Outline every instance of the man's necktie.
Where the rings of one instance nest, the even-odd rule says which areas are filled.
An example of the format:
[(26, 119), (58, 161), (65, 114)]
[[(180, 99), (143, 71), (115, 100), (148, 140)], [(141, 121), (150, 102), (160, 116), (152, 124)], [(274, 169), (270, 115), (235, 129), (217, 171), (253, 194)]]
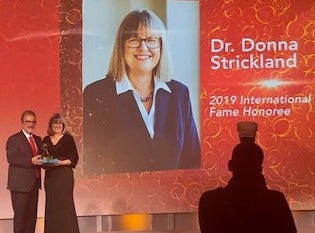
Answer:
[[(37, 154), (37, 150), (35, 142), (33, 137), (32, 134), (29, 138), (29, 142), (32, 150), (33, 156), (36, 156)], [(36, 177), (39, 178), (40, 176), (40, 169), (38, 166), (36, 169)]]

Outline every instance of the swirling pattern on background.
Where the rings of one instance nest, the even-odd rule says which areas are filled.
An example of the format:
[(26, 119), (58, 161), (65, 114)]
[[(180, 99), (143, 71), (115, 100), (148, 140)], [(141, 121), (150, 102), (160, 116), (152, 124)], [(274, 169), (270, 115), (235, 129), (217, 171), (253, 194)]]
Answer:
[[(59, 14), (60, 40), (60, 64), (61, 112), (65, 115), (72, 133), (79, 149), (79, 154), (82, 155), (82, 100), (81, 102), (82, 94), (82, 28), (82, 2), (77, 0), (71, 0), (60, 1)], [(82, 168), (82, 164), (79, 161), (76, 171), (79, 174)]]
[[(238, 141), (235, 123), (245, 119), (241, 117), (209, 118), (209, 97), (215, 95), (232, 96), (262, 96), (297, 95), (306, 96), (310, 93), (314, 94), (314, 41), (315, 34), (314, 13), (315, 7), (313, 1), (293, 1), (288, 0), (276, 1), (218, 1), (200, 0), (200, 20), (201, 24), (200, 39), (201, 56), (200, 63), (200, 101), (202, 157), (202, 169), (118, 174), (90, 177), (82, 176), (82, 158), (76, 170), (75, 198), (79, 215), (121, 214), (128, 213), (171, 213), (196, 211), (201, 193), (206, 190), (225, 185), (230, 177), (227, 167), (227, 162), (234, 146)], [(246, 120), (256, 120), (259, 124), (259, 131), (257, 135), (257, 141), (265, 151), (264, 171), (269, 187), (283, 191), (293, 209), (315, 209), (315, 193), (314, 170), (315, 172), (314, 100), (309, 104), (284, 106), (292, 109), (292, 114), (288, 117), (270, 117), (246, 118)], [(62, 112), (66, 115), (82, 157), (82, 76), (81, 64), (82, 60), (81, 38), (82, 28), (82, 18), (81, 1), (71, 0), (62, 0), (60, 11), (60, 24), (61, 106)], [(250, 37), (257, 41), (280, 40), (298, 40), (299, 45), (298, 58), (298, 69), (250, 70), (210, 70), (209, 59), (210, 55), (209, 38), (219, 38), (237, 44), (241, 37)], [(267, 77), (279, 77), (294, 84), (274, 89), (263, 88), (256, 83)], [(239, 108), (230, 104), (217, 106), (218, 110), (228, 107)], [(271, 52), (267, 55), (276, 56), (280, 54)], [(281, 50), (281, 55), (287, 54)], [(232, 53), (224, 55), (232, 56)]]
[[(283, 191), (287, 198), (292, 209), (315, 209), (315, 197), (314, 175), (315, 167), (314, 102), (315, 72), (314, 68), (315, 60), (314, 56), (315, 48), (314, 42), (315, 24), (315, 1), (293, 1), (288, 0), (278, 1), (216, 1), (200, 1), (201, 7), (201, 45), (205, 46), (201, 49), (201, 94), (202, 141), (204, 160), (204, 166), (209, 172), (211, 177), (216, 177), (218, 184), (222, 184), (220, 174), (214, 168), (222, 166), (221, 161), (226, 160), (230, 157), (230, 152), (237, 141), (235, 131), (237, 122), (243, 120), (253, 120), (259, 123), (257, 137), (257, 143), (265, 150), (264, 173), (269, 187)], [(223, 55), (231, 58), (237, 54), (242, 58), (249, 55), (242, 52), (240, 46), (241, 38), (250, 37), (256, 41), (289, 41), (294, 40), (298, 42), (297, 61), (297, 68), (270, 69), (228, 70), (211, 70), (209, 60), (211, 56), (209, 41), (213, 38), (218, 38), (235, 45), (235, 52), (229, 51)], [(256, 117), (227, 117), (223, 118), (209, 117), (209, 97), (214, 95), (228, 96), (235, 95), (238, 99), (242, 96), (248, 97), (253, 96), (259, 97), (300, 96), (306, 97), (312, 94), (311, 103), (301, 104), (272, 104), (246, 105), (255, 108), (289, 108), (291, 112), (290, 116)], [(285, 85), (274, 88), (267, 88), (260, 85), (261, 80), (274, 79), (285, 81)], [(291, 51), (264, 51), (264, 55), (271, 57), (288, 57)], [(219, 109), (242, 109), (243, 105), (239, 103), (233, 104), (220, 104), (215, 107)]]

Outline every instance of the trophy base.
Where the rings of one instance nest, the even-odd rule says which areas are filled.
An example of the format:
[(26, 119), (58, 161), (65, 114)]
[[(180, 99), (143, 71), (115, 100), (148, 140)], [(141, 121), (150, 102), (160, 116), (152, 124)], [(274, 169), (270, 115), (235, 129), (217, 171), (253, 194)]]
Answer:
[(40, 162), (43, 164), (52, 164), (52, 165), (57, 163), (58, 160), (56, 159), (51, 159), (44, 158), (40, 159)]

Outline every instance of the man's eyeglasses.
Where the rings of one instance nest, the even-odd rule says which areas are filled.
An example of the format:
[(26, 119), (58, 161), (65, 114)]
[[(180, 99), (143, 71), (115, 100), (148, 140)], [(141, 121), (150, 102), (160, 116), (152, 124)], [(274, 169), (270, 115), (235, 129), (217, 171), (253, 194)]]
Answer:
[(23, 123), (28, 124), (36, 124), (36, 121), (23, 121)]
[(161, 45), (161, 38), (154, 37), (151, 37), (147, 38), (143, 38), (145, 39), (137, 38), (130, 38), (126, 40), (126, 46), (130, 48), (139, 48), (142, 42), (143, 41), (144, 41), (147, 48), (152, 49), (159, 48)]

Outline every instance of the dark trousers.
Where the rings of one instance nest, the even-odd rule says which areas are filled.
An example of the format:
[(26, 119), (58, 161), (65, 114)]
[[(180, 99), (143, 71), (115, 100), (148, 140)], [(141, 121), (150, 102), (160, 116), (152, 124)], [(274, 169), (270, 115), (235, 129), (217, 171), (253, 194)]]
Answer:
[(34, 233), (36, 224), (37, 216), (38, 197), (39, 185), (35, 185), (35, 187), (29, 192), (19, 192), (11, 191), (11, 196), (12, 204), (14, 212), (14, 233)]

